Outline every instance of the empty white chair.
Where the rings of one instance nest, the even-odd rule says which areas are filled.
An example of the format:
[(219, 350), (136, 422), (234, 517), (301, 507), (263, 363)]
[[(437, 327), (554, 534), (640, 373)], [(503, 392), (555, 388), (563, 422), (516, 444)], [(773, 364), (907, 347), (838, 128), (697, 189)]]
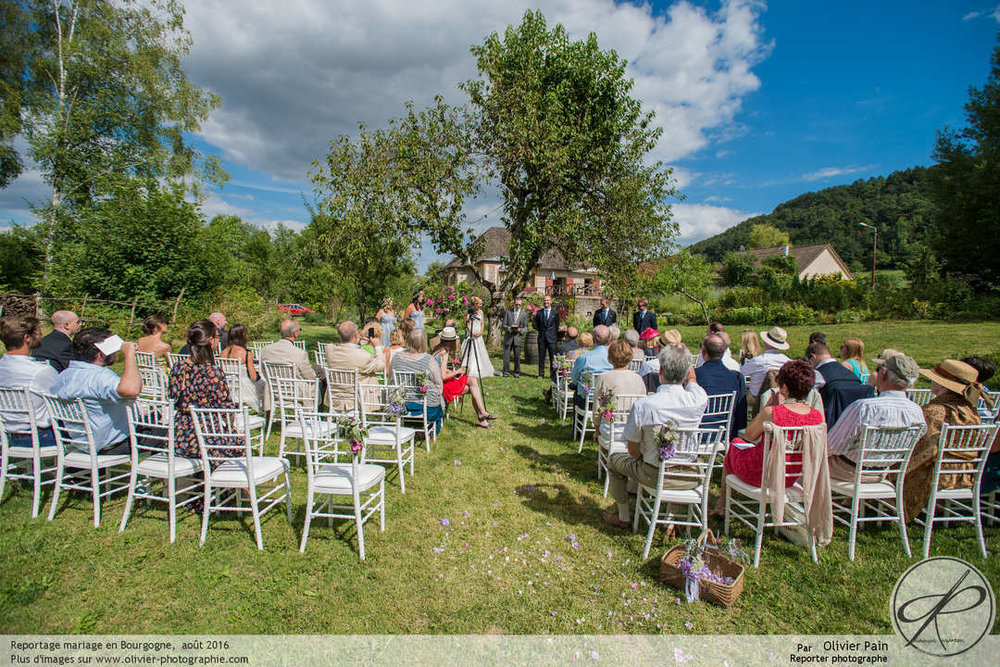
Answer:
[(632, 359), (628, 364), (627, 368), (637, 374), (640, 370), (644, 361), (645, 360), (639, 359)]
[[(310, 428), (310, 421), (301, 422), (298, 416), (298, 412), (318, 412), (318, 379), (306, 380), (307, 379), (277, 377), (272, 379), (277, 403), (272, 406), (272, 421), (276, 418), (281, 428), (279, 447), (279, 457), (283, 459), (286, 455), (305, 456), (305, 435), (301, 427), (304, 422)], [(289, 439), (302, 442), (302, 448), (294, 450), (287, 449)], [(324, 428), (323, 424), (318, 424), (314, 428)]]
[[(6, 480), (11, 479), (31, 480), (33, 489), (32, 510), (32, 518), (38, 517), (40, 509), (40, 495), (43, 486), (54, 484), (57, 467), (54, 463), (58, 454), (57, 446), (41, 446), (39, 439), (34, 407), (32, 403), (30, 390), (25, 387), (20, 388), (0, 388), (0, 412), (19, 416), (17, 420), (29, 423), (29, 430), (31, 437), (31, 447), (13, 446), (6, 434), (4, 422), (0, 419), (0, 430), (3, 434), (2, 449), (0, 449), (0, 499), (2, 499)], [(25, 464), (25, 471), (19, 471), (19, 464)], [(48, 461), (49, 467), (43, 467), (43, 461)]]
[(297, 340), (293, 342), (295, 346), (305, 352), (307, 351), (307, 347), (306, 342), (305, 340)]
[[(798, 483), (784, 488), (785, 505), (792, 505), (792, 513), (785, 507), (777, 508), (771, 501), (773, 491), (769, 488), (751, 486), (732, 473), (725, 477), (726, 483), (724, 531), (728, 536), (731, 519), (736, 519), (754, 530), (756, 535), (754, 559), (754, 567), (758, 567), (764, 528), (797, 527), (804, 524), (787, 516), (797, 514), (804, 521), (805, 517), (803, 488)], [(771, 466), (770, 459), (778, 450), (772, 445), (777, 438), (784, 438), (786, 459), (791, 455), (803, 454), (803, 433), (808, 432), (810, 441), (823, 448), (825, 457), (826, 429), (825, 424), (797, 427), (782, 427), (769, 423), (764, 423), (763, 467), (766, 472)], [(798, 478), (802, 472), (793, 470), (793, 465), (785, 465), (784, 481)], [(818, 560), (815, 539), (810, 535), (808, 539), (811, 555), (814, 562)]]
[(623, 433), (625, 424), (635, 401), (645, 395), (624, 395), (615, 396), (616, 406), (609, 421), (603, 417), (597, 438), (598, 445), (597, 472), (598, 479), (604, 479), (603, 494), (606, 498), (609, 488), (609, 480), (607, 476), (607, 462), (611, 454), (628, 452)]
[(314, 352), (314, 360), (317, 365), (325, 368), (327, 365), (325, 343), (320, 342), (316, 342), (316, 349)]
[[(53, 521), (57, 510), (60, 493), (63, 488), (92, 493), (94, 526), (100, 526), (100, 500), (118, 492), (127, 490), (131, 458), (129, 454), (113, 455), (101, 455), (97, 451), (88, 416), (82, 400), (78, 398), (65, 399), (45, 394), (44, 400), (52, 420), (57, 446), (57, 465), (55, 485), (48, 521)], [(77, 473), (70, 473), (68, 469), (77, 469)]]
[[(990, 447), (995, 438), (1000, 425), (959, 426), (944, 424), (939, 437), (937, 457), (934, 466), (924, 520), (917, 520), (925, 526), (923, 549), (924, 559), (929, 556), (933, 524), (945, 522), (970, 522), (975, 525), (979, 544), (983, 557), (988, 557), (981, 523), (980, 490), (983, 472)], [(972, 488), (938, 488), (942, 481), (948, 482), (965, 475), (973, 475)]]
[(331, 408), (336, 412), (351, 415), (359, 419), (361, 403), (358, 373), (357, 369), (337, 369), (326, 367), (325, 371)]
[[(385, 530), (385, 468), (366, 462), (366, 447), (353, 454), (347, 436), (339, 426), (339, 420), (344, 418), (331, 413), (301, 413), (299, 418), (316, 423), (326, 423), (324, 429), (302, 429), (308, 434), (306, 440), (308, 486), (305, 519), (299, 552), (305, 552), (312, 518), (327, 518), (332, 525), (332, 519), (353, 519), (356, 527), (360, 560), (365, 560), (364, 523), (378, 512), (380, 532)], [(350, 504), (333, 504), (334, 496), (350, 497)]]
[(561, 425), (565, 426), (570, 407), (573, 403), (573, 399), (575, 394), (574, 390), (569, 387), (569, 377), (564, 377), (557, 371), (555, 376), (556, 386), (556, 390), (552, 393), (554, 403), (561, 420)]
[(270, 437), (276, 413), (277, 404), (276, 386), (272, 379), (282, 378), (293, 379), (297, 377), (297, 373), (293, 364), (287, 363), (279, 363), (267, 361), (262, 361), (261, 366), (262, 373), (265, 380), (265, 386), (268, 399), (267, 404), (268, 413), (265, 440)]
[(918, 405), (923, 406), (930, 402), (932, 400), (933, 396), (930, 389), (915, 389), (911, 388), (906, 391), (907, 397), (912, 401)]
[[(163, 501), (167, 503), (170, 541), (174, 542), (176, 538), (177, 507), (183, 507), (203, 496), (202, 460), (176, 456), (174, 449), (174, 410), (171, 402), (164, 400), (145, 400), (140, 398), (129, 406), (128, 421), (131, 444), (131, 472), (128, 488), (128, 496), (119, 531), (124, 532), (136, 499)], [(160, 494), (155, 493), (152, 487), (139, 488), (140, 477), (151, 481), (155, 479), (160, 485)], [(187, 498), (178, 502), (178, 494), (189, 494)], [(178, 489), (177, 484), (179, 480), (188, 484)]]
[[(720, 426), (710, 429), (678, 430), (679, 441), (675, 448), (676, 455), (670, 460), (661, 461), (655, 489), (639, 482), (633, 521), (633, 531), (638, 531), (640, 518), (647, 522), (648, 528), (642, 559), (647, 558), (657, 525), (695, 527), (703, 530), (708, 528), (708, 511), (709, 489), (714, 460), (728, 434), (725, 426)], [(671, 482), (682, 480), (695, 484), (694, 488), (680, 489), (663, 488), (668, 477)], [(670, 513), (670, 505), (686, 505), (686, 513), (682, 515)]]
[[(409, 462), (410, 474), (414, 475), (414, 445), (417, 431), (413, 428), (404, 426), (406, 394), (404, 387), (395, 385), (385, 385), (364, 392), (361, 396), (362, 405), (361, 419), (368, 432), (364, 444), (369, 450), (365, 456), (370, 463), (396, 464), (401, 491), (405, 494), (405, 467)], [(389, 450), (392, 455), (383, 454), (384, 450)]]
[[(905, 554), (911, 556), (903, 510), (903, 498), (904, 476), (914, 446), (923, 433), (921, 426), (898, 428), (875, 427), (863, 425), (859, 455), (854, 481), (844, 481), (831, 478), (832, 505), (835, 520), (849, 528), (849, 559), (854, 561), (858, 524), (865, 522), (892, 520), (898, 522)], [(869, 507), (874, 513), (868, 516), (864, 510)]]
[[(202, 460), (204, 480), (204, 504), (200, 545), (204, 544), (207, 534), (209, 517), (214, 512), (242, 512), (242, 494), (244, 490), (248, 495), (254, 522), (255, 539), (258, 550), (263, 550), (260, 518), (277, 505), (285, 503), (288, 521), (292, 524), (292, 512), (288, 460), (280, 457), (254, 456), (248, 434), (236, 425), (241, 421), (246, 424), (247, 408), (230, 409), (220, 408), (191, 408), (191, 410)], [(234, 458), (227, 455), (235, 449), (240, 455)], [(262, 495), (258, 493), (258, 487), (265, 487)], [(234, 499), (236, 504), (229, 504)]]

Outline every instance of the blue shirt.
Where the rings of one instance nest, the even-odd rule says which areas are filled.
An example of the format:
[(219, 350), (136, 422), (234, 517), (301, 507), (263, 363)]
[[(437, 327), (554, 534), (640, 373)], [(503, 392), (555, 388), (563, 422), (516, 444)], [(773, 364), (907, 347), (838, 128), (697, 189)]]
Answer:
[[(128, 401), (119, 396), (118, 391), (120, 377), (109, 368), (73, 359), (67, 369), (58, 376), (51, 386), (51, 394), (61, 398), (79, 398), (83, 400), (94, 438), (96, 449), (100, 451), (120, 442), (128, 437), (127, 414)], [(84, 451), (83, 447), (78, 445), (79, 450)]]
[(580, 355), (576, 360), (571, 373), (571, 381), (575, 384), (579, 383), (583, 374), (588, 371), (595, 374), (612, 370), (612, 365), (608, 359), (608, 347), (604, 345), (600, 345), (587, 352)]

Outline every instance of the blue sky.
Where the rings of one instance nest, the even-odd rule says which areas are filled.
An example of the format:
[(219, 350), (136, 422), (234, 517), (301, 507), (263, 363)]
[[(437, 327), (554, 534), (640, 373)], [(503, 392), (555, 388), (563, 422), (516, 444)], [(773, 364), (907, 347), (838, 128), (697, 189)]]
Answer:
[[(637, 96), (656, 113), (665, 133), (654, 155), (674, 166), (684, 201), (673, 207), (685, 244), (703, 238), (805, 192), (930, 163), (935, 132), (946, 125), (961, 126), (968, 87), (985, 83), (999, 25), (1000, 5), (989, 2), (747, 2), (743, 1), (616, 3), (605, 0), (542, 0), (530, 6), (541, 8), (551, 24), (562, 22), (576, 39), (596, 30), (600, 44), (628, 58)], [(310, 162), (323, 156), (332, 137), (354, 133), (359, 121), (375, 128), (401, 113), (406, 99), (424, 107), (439, 92), (451, 103), (464, 100), (456, 84), (476, 75), (468, 47), (519, 19), (528, 5), (499, 4), (491, 0), (384, 0), (379, 3), (247, 0), (236, 11), (228, 0), (188, 0), (186, 22), (195, 42), (186, 64), (193, 81), (220, 94), (223, 103), (193, 142), (199, 149), (220, 155), (233, 178), (201, 205), (204, 214), (232, 213), (265, 227), (302, 226), (309, 220), (302, 198), (311, 199)], [(0, 195), (0, 224), (31, 222), (26, 203), (45, 199), (45, 188), (39, 173), (30, 171)], [(489, 195), (469, 206), (477, 230), (500, 222), (495, 214), (482, 218), (498, 201)], [(424, 246), (418, 265), (422, 267), (436, 257)]]

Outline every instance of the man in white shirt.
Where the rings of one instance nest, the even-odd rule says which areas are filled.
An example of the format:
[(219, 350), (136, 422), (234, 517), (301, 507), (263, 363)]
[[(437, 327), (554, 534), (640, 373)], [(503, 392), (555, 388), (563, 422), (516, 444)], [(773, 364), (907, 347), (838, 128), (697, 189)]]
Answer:
[(860, 450), (863, 426), (897, 428), (921, 426), (920, 436), (927, 430), (922, 409), (907, 397), (905, 392), (919, 378), (919, 367), (916, 360), (901, 354), (885, 359), (877, 369), (875, 382), (879, 392), (877, 397), (857, 400), (846, 406), (835, 425), (828, 431), (828, 461), (831, 478), (847, 481), (854, 481)]
[(759, 396), (762, 384), (769, 370), (778, 370), (790, 359), (782, 352), (790, 347), (787, 341), (787, 333), (783, 328), (775, 326), (768, 331), (761, 331), (759, 334), (765, 346), (765, 351), (746, 362), (742, 368), (742, 373), (747, 379), (747, 391), (755, 397)]
[[(731, 340), (729, 336), (724, 330), (724, 325), (717, 322), (711, 322), (707, 330), (706, 336), (717, 335), (721, 337), (725, 342), (726, 346), (721, 360), (724, 366), (729, 369), (734, 371), (741, 372), (741, 365), (733, 356), (730, 348)], [(703, 354), (697, 354), (694, 366), (696, 370), (704, 364), (706, 360)]]
[[(656, 429), (673, 421), (679, 429), (697, 429), (707, 406), (707, 394), (697, 383), (691, 363), (691, 356), (685, 346), (666, 346), (659, 354), (661, 383), (655, 394), (638, 399), (633, 405), (623, 433), (629, 453), (612, 454), (608, 460), (609, 492), (616, 502), (617, 514), (605, 513), (601, 516), (605, 523), (623, 529), (631, 529), (631, 515), (627, 490), (629, 478), (655, 488), (659, 472), (660, 456)], [(684, 478), (671, 485), (665, 480), (665, 486), (678, 489), (693, 488), (697, 483)]]
[[(58, 376), (58, 371), (46, 361), (33, 359), (30, 352), (39, 347), (42, 340), (41, 322), (38, 318), (9, 316), (0, 319), (0, 337), (6, 347), (6, 353), (0, 360), (0, 388), (19, 388), (26, 387), (32, 391), (31, 400), (40, 447), (49, 447), (56, 445), (49, 415), (39, 394), (49, 393), (52, 383)], [(11, 446), (22, 447), (33, 447), (31, 426), (26, 416), (9, 412), (0, 411), (0, 415), (8, 432)]]

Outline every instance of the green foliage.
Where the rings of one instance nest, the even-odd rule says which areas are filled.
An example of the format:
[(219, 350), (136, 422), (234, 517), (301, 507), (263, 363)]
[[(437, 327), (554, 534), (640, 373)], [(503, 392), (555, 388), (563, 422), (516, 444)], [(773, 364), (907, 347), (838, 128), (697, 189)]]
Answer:
[(758, 223), (751, 226), (748, 236), (748, 249), (753, 249), (768, 248), (787, 245), (790, 243), (789, 234), (771, 225), (763, 223)]
[[(265, 302), (257, 292), (246, 286), (227, 286), (214, 291), (210, 297), (211, 309), (224, 312), (230, 325), (240, 323), (246, 325), (251, 339), (266, 338), (277, 331), (281, 320), (285, 317), (282, 312), (277, 310), (276, 304)], [(205, 316), (202, 314), (198, 319)], [(206, 308), (202, 312), (210, 309)]]
[(977, 285), (1000, 285), (1000, 45), (993, 52), (990, 75), (983, 88), (971, 88), (965, 109), (968, 126), (959, 132), (945, 130), (938, 134), (934, 155), (939, 163), (930, 179), (930, 194), (935, 207), (937, 230), (934, 248), (946, 271), (966, 276)]
[(658, 270), (642, 287), (647, 294), (680, 294), (699, 305), (707, 326), (709, 318), (705, 303), (711, 283), (712, 268), (702, 256), (692, 254), (685, 249), (662, 262)]
[(30, 293), (35, 291), (35, 281), (42, 267), (42, 250), (34, 231), (17, 226), (13, 226), (7, 230), (0, 231), (0, 290), (6, 290), (16, 293)]
[(751, 284), (756, 268), (755, 258), (751, 255), (744, 253), (730, 252), (725, 255), (721, 275), (723, 284), (730, 287), (745, 286)]

